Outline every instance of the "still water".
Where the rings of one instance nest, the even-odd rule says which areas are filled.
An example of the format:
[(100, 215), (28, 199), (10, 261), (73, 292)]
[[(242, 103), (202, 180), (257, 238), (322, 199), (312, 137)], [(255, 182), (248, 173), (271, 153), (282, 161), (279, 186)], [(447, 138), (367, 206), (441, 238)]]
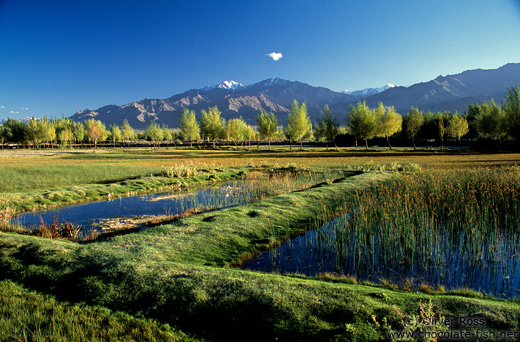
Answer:
[(221, 184), (217, 186), (206, 186), (190, 192), (179, 192), (159, 193), (143, 196), (120, 197), (115, 199), (72, 206), (62, 207), (56, 209), (20, 215), (12, 219), (12, 222), (24, 225), (29, 229), (37, 228), (42, 221), (51, 225), (57, 215), (60, 223), (64, 221), (81, 226), (84, 231), (98, 230), (97, 224), (100, 220), (125, 217), (151, 215), (177, 215), (194, 208), (201, 210), (216, 209), (221, 209), (239, 205), (253, 201), (260, 195), (257, 188), (253, 186), (252, 182), (247, 180), (240, 180)]
[(337, 219), (308, 232), (304, 235), (290, 240), (275, 249), (263, 252), (255, 258), (241, 267), (245, 269), (282, 273), (296, 273), (314, 276), (326, 273), (355, 276), (359, 282), (366, 280), (379, 283), (384, 279), (399, 285), (401, 289), (411, 282), (416, 289), (419, 284), (430, 284), (434, 289), (442, 284), (447, 290), (464, 287), (469, 288), (498, 297), (511, 298), (520, 297), (520, 234), (503, 232), (488, 238), (491, 243), (475, 247), (464, 234), (455, 234), (442, 229), (430, 233), (431, 244), (419, 246), (415, 250), (397, 251), (399, 244), (383, 240), (380, 232), (376, 229), (371, 233), (369, 239), (354, 230), (349, 232), (339, 232), (342, 225), (337, 223)]

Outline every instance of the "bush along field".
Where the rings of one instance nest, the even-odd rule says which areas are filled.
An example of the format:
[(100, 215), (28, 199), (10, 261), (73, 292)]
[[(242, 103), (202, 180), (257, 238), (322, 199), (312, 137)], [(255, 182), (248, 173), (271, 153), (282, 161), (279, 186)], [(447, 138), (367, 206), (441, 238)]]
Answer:
[[(80, 244), (60, 239), (48, 239), (0, 231), (0, 292), (17, 294), (15, 303), (4, 302), (2, 307), (14, 307), (6, 312), (23, 312), (30, 305), (35, 305), (34, 314), (3, 314), (1, 324), (7, 328), (7, 336), (16, 340), (41, 340), (46, 339), (81, 340), (80, 336), (93, 336), (101, 340), (154, 340), (185, 340), (196, 339), (212, 341), (372, 341), (381, 339), (396, 331), (442, 333), (447, 331), (446, 325), (437, 323), (445, 318), (481, 317), (485, 322), (484, 331), (519, 331), (520, 304), (516, 301), (493, 298), (473, 290), (459, 289), (452, 291), (426, 285), (416, 292), (405, 285), (382, 281), (377, 284), (346, 275), (323, 275), (316, 277), (247, 271), (236, 268), (259, 252), (278, 245), (343, 213), (348, 206), (378, 205), (378, 201), (391, 201), (380, 209), (396, 210), (391, 204), (408, 207), (412, 202), (400, 200), (415, 193), (418, 181), (430, 184), (430, 190), (420, 194), (414, 206), (423, 203), (413, 221), (428, 211), (429, 196), (447, 195), (455, 201), (468, 201), (472, 206), (485, 203), (489, 210), (479, 207), (481, 212), (492, 212), (493, 202), (480, 202), (483, 193), (498, 188), (488, 187), (480, 192), (469, 174), (456, 178), (450, 176), (401, 174), (389, 167), (368, 167), (362, 172), (350, 172), (346, 178), (323, 182), (312, 187), (263, 199), (237, 207), (204, 213), (135, 233), (86, 244)], [(517, 171), (512, 169), (488, 176), (483, 169), (478, 179), (483, 183), (515, 179)], [(476, 190), (469, 198), (459, 198), (463, 192), (454, 191), (466, 187)], [(400, 216), (391, 211), (370, 213), (370, 217), (382, 219), (385, 214)], [(507, 215), (516, 215), (515, 208), (507, 210)], [(434, 208), (439, 212), (446, 210), (448, 214), (452, 208)], [(49, 305), (54, 313), (42, 314)], [(83, 322), (96, 321), (91, 329)], [(403, 228), (411, 235), (412, 224)], [(92, 335), (101, 328), (105, 335)]]

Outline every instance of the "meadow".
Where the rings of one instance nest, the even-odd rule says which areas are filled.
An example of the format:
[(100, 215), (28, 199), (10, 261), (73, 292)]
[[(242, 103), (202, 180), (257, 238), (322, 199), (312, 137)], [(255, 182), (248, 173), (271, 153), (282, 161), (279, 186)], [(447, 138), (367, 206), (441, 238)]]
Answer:
[[(0, 232), (0, 257), (1, 291), (16, 291), (17, 303), (2, 303), (2, 323), (11, 338), (19, 340), (75, 340), (82, 340), (78, 336), (97, 336), (94, 331), (107, 331), (99, 340), (144, 340), (184, 340), (233, 341), (246, 340), (331, 341), (377, 340), (390, 330), (407, 328), (408, 319), (424, 314), (422, 303), (430, 302), (434, 315), (457, 317), (479, 315), (486, 317), (487, 328), (519, 330), (520, 305), (517, 301), (500, 299), (461, 289), (421, 291), (392, 284), (362, 283), (341, 275), (306, 276), (299, 274), (286, 275), (245, 271), (235, 268), (254, 257), (258, 252), (272, 248), (315, 227), (318, 222), (325, 222), (361, 207), (352, 225), (368, 227), (362, 233), (369, 237), (369, 222), (388, 222), (385, 232), (392, 236), (420, 235), (418, 228), (426, 222), (442, 222), (446, 216), (457, 223), (450, 230), (472, 232), (473, 256), (489, 238), (488, 224), (497, 218), (496, 227), (517, 218), (518, 154), (482, 154), (454, 151), (421, 150), (416, 153), (403, 149), (362, 152), (352, 149), (290, 151), (280, 148), (274, 151), (182, 150), (177, 149), (116, 151), (107, 150), (102, 153), (62, 153), (58, 155), (25, 157), (4, 155), (0, 167), (3, 205), (26, 201), (15, 210), (29, 210), (35, 207), (28, 196), (44, 195), (46, 191), (76, 191), (78, 186), (85, 188), (129, 186), (123, 182), (144, 181), (140, 190), (144, 192), (167, 186), (172, 180), (165, 170), (183, 165), (197, 166), (209, 171), (200, 176), (199, 182), (211, 181), (210, 176), (220, 179), (251, 172), (252, 168), (283, 168), (351, 171), (346, 178), (335, 181), (316, 180), (316, 185), (265, 198), (240, 206), (196, 215), (139, 232), (88, 244)], [(428, 235), (420, 239), (400, 238), (401, 243), (388, 239), (390, 257), (400, 261), (413, 249), (427, 253)], [(83, 320), (113, 322), (102, 326), (77, 323)], [(80, 320), (72, 322), (68, 318), (74, 310), (81, 310)], [(29, 304), (34, 305), (33, 314), (21, 314)], [(130, 332), (121, 327), (127, 325), (140, 327)], [(62, 205), (62, 199), (46, 205)], [(369, 249), (369, 245), (359, 246), (361, 251)], [(185, 182), (194, 177), (185, 175)]]

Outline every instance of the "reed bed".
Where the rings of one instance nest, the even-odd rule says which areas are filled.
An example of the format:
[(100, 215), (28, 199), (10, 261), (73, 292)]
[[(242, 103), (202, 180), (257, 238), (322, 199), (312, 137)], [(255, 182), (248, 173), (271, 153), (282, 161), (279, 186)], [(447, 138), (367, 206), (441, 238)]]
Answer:
[(347, 199), (341, 210), (327, 215), (336, 217), (322, 226), (325, 217), (316, 218), (314, 226), (321, 227), (288, 244), (283, 251), (271, 252), (270, 261), (289, 269), (288, 259), (297, 259), (299, 272), (319, 274), (325, 272), (354, 275), (361, 279), (400, 284), (404, 288), (410, 288), (412, 282), (417, 290), (423, 284), (452, 289), (463, 286), (501, 296), (513, 297), (520, 296), (520, 230), (520, 170), (517, 166), (498, 169), (462, 170), (453, 171), (443, 170), (406, 174), (395, 181), (374, 186), (367, 191), (357, 191)]
[[(345, 176), (344, 172), (327, 170), (318, 172), (302, 169), (293, 168), (291, 169), (272, 169), (251, 172), (233, 181), (227, 182), (218, 186), (192, 187), (184, 183), (175, 184), (176, 192), (163, 195), (132, 196), (128, 198), (122, 198), (111, 201), (96, 202), (68, 208), (60, 208), (42, 213), (30, 213), (4, 220), (3, 224), (1, 214), (8, 211), (0, 212), (0, 231), (20, 231), (19, 223), (27, 224), (27, 230), (22, 232), (28, 234), (51, 238), (63, 238), (75, 241), (89, 241), (108, 234), (113, 235), (115, 226), (122, 226), (117, 230), (124, 234), (130, 232), (125, 225), (120, 225), (119, 221), (134, 217), (162, 214), (160, 219), (165, 223), (190, 214), (224, 209), (256, 201), (265, 198), (308, 188), (320, 183), (330, 182)], [(171, 174), (188, 170), (192, 177), (204, 171), (197, 166), (190, 164), (175, 169), (171, 168), (166, 171)], [(119, 212), (120, 218), (113, 218), (115, 212), (121, 206), (125, 207), (126, 211)], [(59, 222), (58, 218), (61, 212), (64, 217), (69, 217), (70, 222)], [(113, 226), (107, 226), (106, 219), (111, 221)], [(54, 218), (52, 225), (44, 222)]]
[(340, 170), (333, 170), (315, 171), (304, 169), (292, 168), (290, 169), (275, 169), (250, 172), (241, 179), (237, 179), (233, 181), (225, 183), (223, 187), (212, 187), (201, 193), (192, 193), (176, 198), (179, 204), (179, 210), (173, 214), (179, 214), (187, 210), (191, 210), (195, 209), (199, 212), (222, 209), (253, 202), (261, 199), (306, 189), (321, 183), (330, 183), (337, 179), (345, 176), (345, 172)]

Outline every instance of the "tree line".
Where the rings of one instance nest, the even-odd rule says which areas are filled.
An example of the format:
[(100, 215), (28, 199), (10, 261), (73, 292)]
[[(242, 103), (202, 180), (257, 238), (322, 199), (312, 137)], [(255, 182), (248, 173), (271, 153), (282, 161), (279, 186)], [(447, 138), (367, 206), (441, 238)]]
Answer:
[(162, 141), (184, 140), (191, 143), (203, 141), (211, 143), (214, 147), (217, 140), (225, 140), (237, 146), (263, 141), (267, 142), (270, 150), (272, 140), (284, 140), (289, 142), (292, 150), (292, 142), (298, 142), (303, 149), (303, 141), (323, 141), (333, 144), (338, 136), (348, 135), (354, 137), (356, 147), (359, 141), (363, 141), (367, 150), (370, 140), (377, 137), (385, 139), (391, 150), (390, 138), (399, 135), (401, 139), (409, 139), (415, 149), (417, 140), (439, 140), (443, 149), (445, 139), (454, 139), (460, 141), (462, 137), (469, 135), (473, 139), (478, 137), (498, 142), (520, 139), (520, 87), (508, 88), (503, 104), (498, 106), (493, 99), (489, 103), (471, 104), (465, 114), (445, 112), (424, 112), (412, 107), (408, 113), (401, 115), (391, 106), (387, 107), (381, 102), (377, 108), (369, 108), (364, 101), (350, 106), (346, 116), (347, 126), (342, 128), (326, 104), (313, 128), (305, 103), (300, 104), (294, 99), (284, 126), (279, 124), (275, 114), (261, 110), (256, 119), (256, 128), (248, 124), (240, 117), (225, 120), (216, 106), (201, 111), (201, 119), (197, 120), (195, 111), (185, 108), (179, 117), (178, 133), (164, 125), (160, 126), (155, 122), (151, 122), (144, 132), (137, 134), (126, 119), (121, 127), (111, 124), (108, 129), (101, 121), (92, 118), (82, 123), (77, 123), (68, 118), (54, 119), (38, 119), (32, 118), (26, 123), (10, 118), (0, 126), (0, 143), (31, 144), (34, 148), (60, 146), (89, 143), (96, 147), (98, 143), (104, 141), (128, 143), (136, 139), (146, 139), (157, 145)]

